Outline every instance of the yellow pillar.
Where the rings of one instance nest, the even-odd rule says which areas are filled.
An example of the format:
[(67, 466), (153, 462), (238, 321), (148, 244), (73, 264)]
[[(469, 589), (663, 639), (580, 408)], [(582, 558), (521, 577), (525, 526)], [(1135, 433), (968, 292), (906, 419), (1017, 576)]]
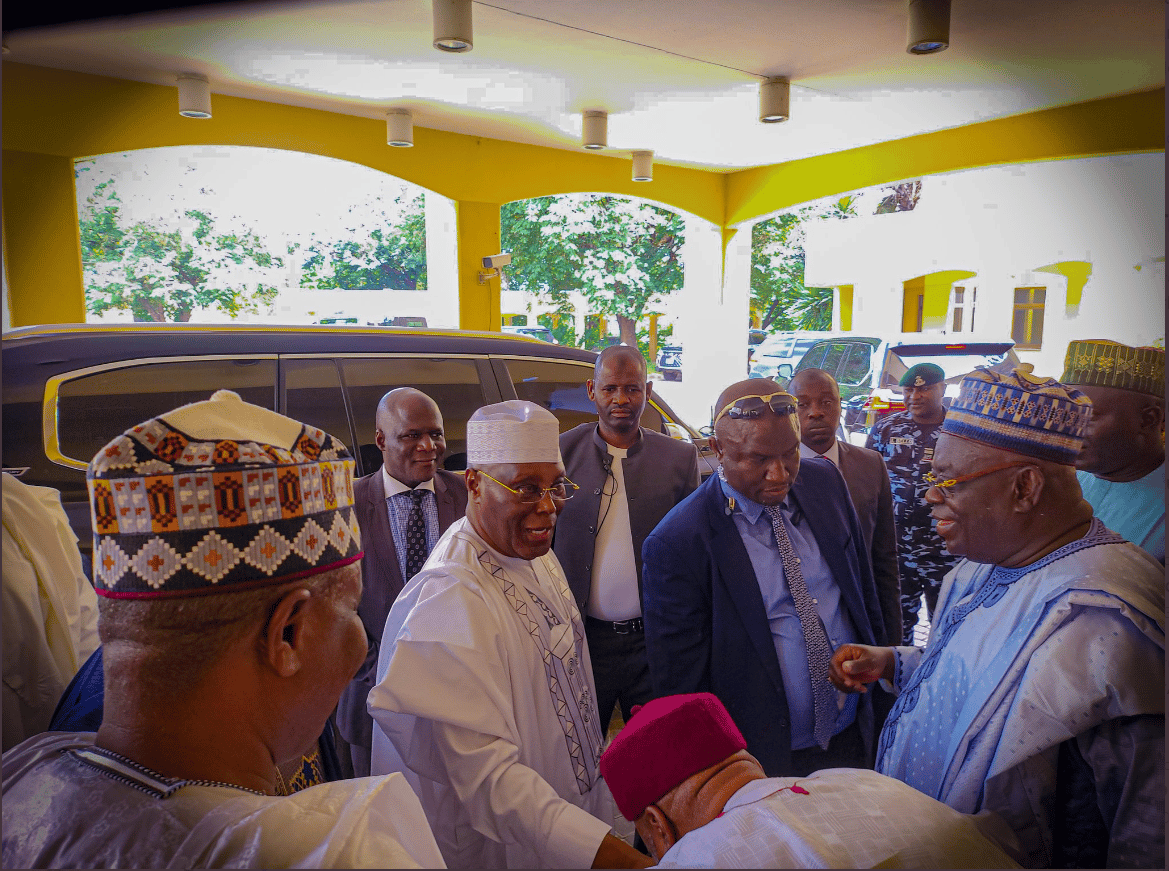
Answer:
[(456, 204), (458, 244), (459, 328), (500, 332), (501, 314), (500, 277), (489, 278), (484, 284), (479, 284), (479, 271), (485, 271), (481, 258), (500, 252), (500, 204), (458, 200)]
[(38, 324), (85, 323), (84, 285), (80, 246), (73, 160), (69, 157), (5, 150), (3, 179), (4, 243), (11, 323), (14, 327)]
[(649, 316), (649, 338), (648, 349), (650, 362), (656, 361), (658, 350), (658, 323), (659, 313), (651, 313)]
[(840, 320), (840, 329), (843, 331), (848, 331), (852, 329), (854, 294), (854, 285), (843, 285), (838, 287)]

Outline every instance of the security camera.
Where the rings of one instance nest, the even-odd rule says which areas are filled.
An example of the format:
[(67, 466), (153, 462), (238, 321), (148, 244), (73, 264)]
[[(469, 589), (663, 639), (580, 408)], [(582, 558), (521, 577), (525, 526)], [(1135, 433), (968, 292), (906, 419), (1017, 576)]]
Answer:
[(507, 266), (511, 263), (512, 256), (510, 252), (504, 252), (495, 255), (483, 257), (482, 261), (484, 268), (495, 269)]

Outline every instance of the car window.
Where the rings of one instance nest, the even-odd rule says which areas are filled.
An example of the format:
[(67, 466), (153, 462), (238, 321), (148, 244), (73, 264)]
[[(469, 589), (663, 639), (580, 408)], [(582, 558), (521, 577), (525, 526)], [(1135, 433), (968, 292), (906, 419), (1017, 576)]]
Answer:
[[(335, 437), (343, 440), (352, 452), (356, 453), (350, 422), (347, 415), (337, 362), (330, 357), (320, 358), (283, 358), (282, 365), (284, 371), (285, 415), (308, 425), (318, 427)], [(380, 462), (380, 455), (375, 448), (374, 455), (377, 459), (372, 468)]]
[(860, 386), (863, 382), (867, 382), (871, 367), (872, 347), (864, 343), (850, 345), (847, 355), (839, 369), (838, 382), (843, 385)]
[(836, 376), (841, 362), (850, 345), (842, 343), (834, 343), (827, 346), (827, 352), (823, 362), (819, 367)]
[(447, 446), (444, 466), (450, 470), (466, 468), (466, 422), (475, 410), (489, 403), (484, 392), (475, 359), (396, 357), (382, 357), (340, 358), (346, 392), (352, 412), (359, 450), (364, 460), (372, 460), (372, 467), (364, 470), (367, 475), (377, 467), (375, 436), (376, 408), (383, 395), (393, 388), (405, 386), (414, 387), (433, 398), (442, 413)]
[(829, 349), (831, 347), (829, 343), (814, 346), (808, 351), (797, 365), (797, 369), (816, 368), (824, 368), (822, 364)]
[(554, 361), (530, 359), (507, 359), (506, 364), (509, 376), (519, 399), (532, 401), (552, 411), (560, 422), (560, 431), (564, 432), (582, 423), (596, 421), (597, 417), (594, 403), (588, 398), (585, 383), (593, 375), (593, 366), (585, 362)]
[(60, 451), (66, 457), (86, 463), (111, 440), (132, 426), (189, 403), (207, 400), (218, 389), (229, 389), (239, 394), (244, 401), (275, 410), (277, 363), (274, 358), (247, 358), (217, 359), (201, 358), (197, 360), (167, 360), (112, 367), (61, 381), (58, 393), (57, 428)]

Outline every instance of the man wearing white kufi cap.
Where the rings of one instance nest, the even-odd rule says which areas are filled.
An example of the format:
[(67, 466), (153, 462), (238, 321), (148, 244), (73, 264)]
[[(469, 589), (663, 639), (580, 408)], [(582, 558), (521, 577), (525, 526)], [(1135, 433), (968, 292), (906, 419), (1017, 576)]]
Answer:
[(372, 772), (404, 772), (421, 800), (449, 868), (646, 867), (650, 859), (629, 846), (633, 828), (623, 819), (597, 770), (602, 738), (584, 627), (559, 562), (550, 549), (558, 512), (577, 487), (568, 480), (559, 454), (558, 421), (549, 411), (529, 401), (512, 400), (481, 408), (468, 420), (467, 514), (444, 533), (422, 569), (402, 591), (388, 615), (369, 709), (375, 721)]

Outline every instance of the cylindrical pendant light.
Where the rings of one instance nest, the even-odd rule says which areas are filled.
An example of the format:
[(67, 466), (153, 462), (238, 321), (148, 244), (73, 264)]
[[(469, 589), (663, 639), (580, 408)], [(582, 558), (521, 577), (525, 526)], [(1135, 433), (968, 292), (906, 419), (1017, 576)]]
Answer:
[(908, 8), (907, 53), (920, 55), (940, 52), (948, 47), (951, 4), (950, 0), (910, 0)]
[(585, 149), (596, 150), (607, 147), (607, 112), (600, 110), (585, 110), (582, 117), (582, 145)]
[(392, 109), (387, 112), (387, 144), (396, 147), (413, 147), (413, 137), (412, 113), (406, 109)]
[(632, 170), (632, 181), (637, 182), (648, 182), (653, 180), (653, 156), (654, 152), (649, 150), (632, 151), (633, 172)]
[(183, 74), (178, 76), (177, 84), (179, 103), (179, 115), (190, 118), (207, 119), (212, 118), (211, 103), (211, 97), (208, 79), (204, 76), (196, 74)]
[(472, 9), (471, 0), (433, 0), (433, 44), (435, 48), (448, 52), (466, 52), (473, 48)]
[(779, 77), (769, 77), (761, 83), (759, 96), (760, 108), (759, 121), (766, 123), (786, 122), (789, 117), (790, 93), (790, 83), (787, 78)]

